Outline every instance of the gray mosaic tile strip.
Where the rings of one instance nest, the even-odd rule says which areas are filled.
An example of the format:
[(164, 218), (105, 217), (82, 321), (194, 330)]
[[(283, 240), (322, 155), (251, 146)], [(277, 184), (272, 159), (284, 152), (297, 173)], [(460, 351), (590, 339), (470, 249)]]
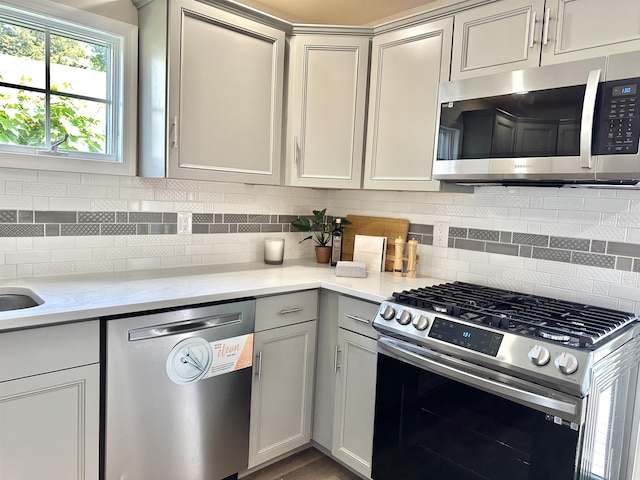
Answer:
[(239, 224), (238, 227), (238, 233), (256, 233), (260, 232), (260, 225), (258, 224)]
[(592, 266), (596, 267), (613, 269), (615, 266), (615, 256), (578, 252), (572, 252), (571, 262), (576, 264)]
[(246, 223), (247, 221), (247, 214), (224, 214), (224, 223)]
[(590, 240), (586, 239), (582, 239), (562, 237), (554, 237), (550, 237), (549, 246), (553, 248), (572, 250), (583, 251), (589, 251), (590, 245)]
[(467, 238), (467, 234), (468, 232), (466, 228), (454, 227), (450, 227), (449, 231), (449, 235), (450, 237), (459, 238)]
[(413, 233), (426, 234), (432, 235), (433, 234), (434, 226), (432, 225), (420, 224), (414, 224), (412, 222), (409, 226), (409, 232)]
[(78, 223), (115, 223), (115, 212), (78, 212)]
[(171, 212), (167, 213), (163, 213), (162, 223), (176, 223), (177, 225), (177, 213)]
[(149, 225), (147, 224), (137, 224), (136, 227), (136, 234), (139, 235), (148, 235), (149, 231)]
[(455, 248), (467, 250), (480, 251), (484, 251), (485, 247), (485, 242), (480, 241), (455, 238)]
[(591, 243), (591, 249), (590, 249), (592, 253), (605, 253), (606, 251), (606, 246), (607, 242), (606, 241), (596, 240), (592, 240)]
[(414, 233), (409, 233), (407, 236), (407, 241), (411, 240), (415, 240), (420, 244), (421, 244), (423, 239), (423, 235)]
[(209, 232), (209, 224), (205, 224), (193, 223), (192, 226), (192, 233), (195, 234), (208, 234)]
[(197, 224), (208, 224), (213, 223), (213, 214), (211, 213), (206, 214), (198, 213), (194, 213), (192, 216), (192, 222), (194, 225)]
[(571, 263), (571, 251), (555, 249), (534, 247), (532, 253), (532, 258), (558, 262)]
[(18, 212), (18, 223), (33, 223), (34, 216), (34, 212), (32, 211), (26, 210), (22, 210)]
[(636, 259), (635, 261), (634, 259), (633, 270), (635, 272), (640, 272), (640, 259)]
[(227, 224), (214, 224), (209, 226), (209, 233), (214, 234), (224, 234), (229, 233), (229, 225)]
[(519, 254), (519, 246), (510, 244), (500, 243), (487, 242), (485, 252), (505, 255), (518, 256)]
[(49, 237), (52, 236), (60, 236), (60, 225), (58, 224), (46, 224), (45, 227), (45, 236)]
[(177, 234), (177, 224), (172, 224), (165, 223), (161, 224), (149, 224), (149, 234), (157, 235), (170, 234)]
[(229, 233), (238, 233), (238, 225), (236, 224), (230, 224), (228, 225), (229, 231)]
[(264, 232), (282, 232), (283, 228), (281, 224), (273, 224), (267, 223), (269, 224), (262, 224), (261, 227), (261, 231)]
[(608, 242), (607, 247), (607, 254), (626, 256), (640, 258), (640, 244), (635, 244), (616, 242)]
[(296, 215), (279, 215), (279, 220), (278, 218), (279, 223), (289, 223), (294, 220), (298, 218), (298, 216)]
[(503, 243), (512, 243), (512, 232), (500, 232), (500, 242)]
[(278, 215), (271, 215), (270, 218), (270, 223), (278, 223)]
[(34, 223), (59, 223), (72, 224), (77, 223), (77, 212), (73, 211), (35, 211), (35, 218)]
[(129, 223), (163, 223), (163, 214), (158, 212), (129, 212)]
[(519, 248), (519, 255), (520, 257), (531, 258), (532, 254), (532, 251), (533, 247), (529, 246), (521, 245)]
[(419, 243), (426, 245), (433, 245), (433, 235), (422, 235), (422, 241)]
[(625, 257), (617, 257), (616, 264), (616, 270), (627, 271), (631, 271), (633, 266), (633, 261), (631, 258)]
[(270, 215), (248, 215), (248, 222), (251, 223), (270, 223)]
[(126, 212), (117, 212), (116, 215), (116, 223), (127, 223), (128, 221), (128, 213)]
[(223, 214), (215, 214), (214, 217), (214, 222), (217, 223), (223, 223)]
[(473, 239), (486, 241), (499, 242), (500, 236), (499, 231), (486, 230), (478, 229), (472, 229), (470, 228), (468, 232), (468, 238)]
[(448, 240), (448, 248), (454, 248), (455, 246), (455, 239), (450, 237)]
[(70, 224), (60, 224), (60, 236), (81, 236), (100, 235), (100, 226), (96, 224), (77, 224), (74, 223)]
[(17, 211), (15, 210), (0, 210), (0, 223), (16, 223), (17, 221)]
[(44, 225), (26, 224), (0, 224), (0, 237), (40, 237), (44, 236)]
[(547, 247), (549, 244), (549, 236), (533, 234), (521, 233), (513, 233), (512, 243), (524, 245)]
[(137, 225), (129, 223), (127, 224), (104, 224), (100, 226), (100, 235), (136, 235), (137, 229)]

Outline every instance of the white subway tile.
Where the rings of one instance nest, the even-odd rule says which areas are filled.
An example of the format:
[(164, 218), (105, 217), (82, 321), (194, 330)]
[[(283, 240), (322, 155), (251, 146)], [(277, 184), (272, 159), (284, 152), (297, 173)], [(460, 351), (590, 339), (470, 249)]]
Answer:
[(75, 211), (86, 211), (90, 210), (91, 204), (91, 198), (69, 198), (65, 197), (57, 198), (54, 197), (49, 200), (49, 208), (52, 210)]
[(515, 278), (515, 273), (516, 269), (507, 267), (503, 267), (503, 278), (506, 280), (512, 280), (512, 282)]
[(90, 211), (127, 211), (127, 201), (118, 199), (91, 199)]
[(87, 185), (101, 185), (105, 186), (118, 187), (120, 184), (120, 180), (118, 176), (112, 175), (91, 174), (83, 173), (81, 176), (81, 183)]
[(114, 238), (120, 238), (122, 237), (106, 236), (80, 236), (75, 238), (76, 245), (78, 248), (93, 247), (99, 248), (114, 247)]
[(58, 197), (65, 197), (67, 194), (67, 184), (58, 184), (46, 183), (36, 182), (38, 183), (25, 182), (23, 185), (23, 194), (26, 195), (33, 196), (37, 195), (41, 196)]
[(457, 259), (459, 260), (477, 263), (488, 265), (489, 264), (490, 254), (483, 252), (472, 251), (470, 250), (457, 249)]
[(540, 224), (540, 229), (539, 233), (545, 235), (559, 236), (574, 237), (579, 237), (581, 233), (581, 225), (573, 224), (551, 223), (546, 223), (544, 222)]
[(544, 296), (552, 298), (556, 298), (569, 301), (574, 301), (574, 292), (570, 290), (566, 290), (555, 287), (547, 286), (539, 284), (534, 285), (534, 293), (537, 295)]
[(520, 218), (524, 220), (535, 221), (556, 221), (558, 217), (558, 210), (534, 209), (521, 209), (521, 213)]
[(114, 247), (106, 248), (105, 255), (107, 259), (129, 259), (136, 258), (140, 257), (140, 247), (120, 247), (116, 246)]
[(8, 265), (28, 263), (30, 264), (50, 262), (51, 260), (51, 250), (27, 250), (25, 251), (12, 251), (6, 252), (6, 264)]
[(174, 251), (173, 246), (169, 245), (151, 245), (147, 246), (142, 246), (140, 249), (140, 257), (168, 257), (173, 255)]
[(145, 200), (139, 202), (139, 211), (144, 212), (154, 212), (189, 211), (193, 210), (184, 210), (174, 209), (174, 205), (172, 202), (150, 201), (143, 201)]
[(447, 205), (445, 210), (447, 215), (456, 216), (475, 217), (476, 211), (476, 207), (472, 206), (454, 205)]
[(488, 277), (484, 275), (480, 275), (471, 273), (461, 272), (457, 272), (456, 280), (464, 282), (472, 283), (480, 285), (488, 285)]
[(103, 198), (107, 198), (107, 190), (105, 186), (87, 185), (69, 185), (67, 191), (67, 195), (70, 197), (86, 197), (92, 199)]
[(33, 210), (33, 196), (5, 195), (0, 197), (0, 201), (3, 209), (12, 210)]
[(551, 281), (551, 275), (543, 272), (538, 272), (530, 270), (515, 270), (515, 280), (523, 282), (536, 284), (539, 285), (550, 285)]
[(541, 260), (539, 260), (537, 264), (537, 271), (568, 276), (575, 277), (577, 273), (577, 265), (560, 262), (556, 262)]
[(584, 202), (584, 198), (550, 197), (545, 197), (543, 203), (543, 208), (547, 209), (568, 210), (583, 210)]
[(160, 258), (130, 258), (126, 260), (126, 270), (141, 270), (148, 269), (161, 268), (161, 262)]
[(628, 312), (632, 312), (634, 309), (634, 305), (635, 305), (633, 301), (625, 300), (622, 299), (618, 301), (618, 304), (616, 308), (617, 308), (622, 311)]
[(23, 195), (22, 182), (14, 181), (1, 182), (4, 188), (2, 192), (4, 194), (18, 196)]
[(559, 223), (582, 224), (589, 224), (596, 225), (600, 224), (601, 215), (597, 212), (571, 211), (559, 211), (558, 220)]
[(581, 238), (587, 238), (599, 240), (619, 241), (624, 242), (626, 238), (626, 228), (621, 227), (603, 226), (589, 226), (581, 225)]
[(72, 249), (59, 249), (51, 251), (51, 262), (72, 262), (74, 261), (79, 262), (88, 261), (92, 260), (92, 252), (90, 248), (81, 249), (76, 248)]
[(76, 273), (93, 273), (110, 272), (114, 271), (114, 266), (113, 261), (107, 260), (99, 260), (95, 259), (91, 261), (84, 261), (76, 263)]
[(616, 284), (621, 282), (621, 273), (620, 271), (594, 267), (578, 265), (576, 268), (576, 273), (579, 278), (585, 278)]
[(500, 231), (521, 232), (527, 232), (529, 223), (525, 220), (503, 219), (493, 219), (493, 228)]
[(619, 213), (618, 216), (618, 225), (622, 227), (640, 228), (640, 213)]
[(611, 285), (609, 290), (610, 294), (616, 297), (633, 301), (638, 301), (640, 298), (640, 288), (636, 287), (620, 285)]
[(490, 277), (488, 279), (488, 286), (496, 288), (518, 292), (521, 292), (522, 286), (521, 282), (515, 282), (511, 279)]
[(607, 296), (608, 294), (609, 287), (609, 283), (601, 281), (593, 281), (593, 293), (596, 295)]
[(637, 286), (638, 284), (638, 280), (639, 274), (634, 272), (625, 272), (623, 273), (622, 274), (622, 284), (628, 286)]
[(500, 218), (509, 218), (509, 209), (506, 207), (485, 207), (477, 206), (476, 209), (476, 217), (485, 218), (493, 218), (491, 219)]
[(152, 189), (134, 188), (124, 187), (120, 187), (119, 192), (121, 199), (130, 200), (153, 200), (154, 192)]
[(618, 214), (612, 213), (604, 213), (600, 214), (600, 225), (615, 226), (618, 224)]
[(489, 277), (502, 278), (503, 274), (503, 268), (499, 266), (492, 265), (486, 264), (481, 264), (473, 262), (469, 264), (469, 272), (481, 275), (486, 275)]
[(193, 261), (191, 256), (172, 256), (168, 257), (163, 257), (160, 259), (161, 263), (161, 268), (179, 267), (183, 267), (192, 265)]
[(62, 275), (72, 274), (76, 273), (76, 267), (75, 263), (69, 262), (64, 263), (51, 263), (33, 264), (34, 270), (33, 269), (34, 276)]
[(74, 249), (77, 247), (76, 241), (76, 237), (58, 236), (60, 237), (35, 237), (31, 239), (32, 241), (31, 248), (39, 250)]
[(17, 277), (21, 278), (28, 277), (33, 277), (33, 265), (31, 264), (22, 264), (17, 266)]
[[(0, 278), (16, 278), (18, 275), (18, 268), (23, 266), (21, 265), (0, 265)], [(32, 276), (30, 275), (21, 275), (24, 276)]]
[(620, 213), (629, 211), (630, 201), (626, 199), (614, 199), (592, 198), (585, 198), (584, 207), (584, 211), (609, 212), (613, 212)]
[(619, 309), (619, 303), (618, 299), (612, 298), (606, 296), (602, 296), (591, 294), (575, 292), (574, 297), (574, 301), (579, 303), (598, 306), (605, 308), (614, 309)]
[(33, 182), (37, 181), (38, 175), (38, 171), (34, 170), (27, 170), (7, 168), (0, 168), (0, 180), (26, 181)]
[(628, 229), (627, 230), (627, 241), (631, 243), (640, 243), (640, 229), (636, 229), (630, 228)]
[(81, 184), (81, 174), (72, 172), (46, 171), (38, 170), (37, 182), (41, 184), (47, 184), (45, 183), (56, 184)]
[(593, 288), (593, 284), (592, 280), (566, 276), (560, 275), (552, 275), (551, 280), (551, 286), (554, 287), (568, 290), (572, 290), (586, 292), (592, 292)]
[(33, 197), (33, 202), (32, 209), (35, 210), (40, 210), (42, 211), (46, 210), (50, 210), (49, 199), (48, 197)]
[(16, 239), (16, 250), (20, 251), (31, 250), (33, 249), (33, 244), (34, 238), (32, 237), (20, 237)]
[(154, 200), (158, 201), (175, 202), (187, 202), (187, 192), (178, 190), (154, 190)]

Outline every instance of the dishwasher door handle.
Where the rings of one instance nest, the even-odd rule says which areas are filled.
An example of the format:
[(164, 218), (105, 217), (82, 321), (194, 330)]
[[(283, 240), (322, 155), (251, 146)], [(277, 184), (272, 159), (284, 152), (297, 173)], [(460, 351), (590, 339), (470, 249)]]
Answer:
[(242, 319), (241, 313), (226, 314), (194, 319), (185, 321), (170, 323), (131, 330), (127, 333), (129, 341), (134, 341), (155, 338), (170, 335), (197, 331), (209, 328), (224, 326), (240, 323)]

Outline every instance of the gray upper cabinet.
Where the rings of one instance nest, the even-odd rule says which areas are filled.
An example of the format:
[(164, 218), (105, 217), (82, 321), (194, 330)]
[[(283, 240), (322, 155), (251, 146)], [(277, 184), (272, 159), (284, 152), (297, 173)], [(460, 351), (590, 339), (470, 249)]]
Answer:
[(282, 116), (284, 73), (285, 35), (283, 30), (195, 0), (154, 0), (139, 9), (140, 39), (140, 171), (142, 176), (178, 178), (268, 184), (280, 184)]
[(440, 182), (432, 180), (432, 167), (436, 137), (436, 120), (438, 104), (438, 83), (448, 80), (449, 74), (453, 18), (440, 20), (376, 35), (373, 40), (364, 183), (365, 189), (416, 190), (440, 190)]
[(617, 0), (613, 2), (597, 0), (526, 0), (502, 0), (460, 12), (455, 15), (455, 28), (453, 44), (451, 78), (453, 80), (476, 76), (589, 58), (640, 49), (640, 3), (636, 0)]
[(451, 78), (453, 80), (479, 75), (539, 66), (540, 57), (540, 42), (545, 0), (508, 0), (494, 3), (464, 11), (455, 15), (455, 29), (453, 43)]
[(547, 0), (545, 15), (547, 25), (542, 37), (542, 65), (595, 57), (615, 53), (640, 50), (640, 0), (617, 0), (613, 1), (593, 0)]
[(363, 32), (363, 36), (343, 35), (294, 35), (291, 40), (290, 70), (288, 98), (289, 104), (286, 156), (286, 181), (287, 185), (329, 188), (360, 188), (363, 159), (366, 98), (370, 36)]

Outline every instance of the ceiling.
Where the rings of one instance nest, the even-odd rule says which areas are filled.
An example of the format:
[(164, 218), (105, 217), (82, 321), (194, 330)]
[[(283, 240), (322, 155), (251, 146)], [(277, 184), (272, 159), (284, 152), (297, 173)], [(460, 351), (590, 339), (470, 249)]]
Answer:
[(453, 3), (453, 0), (238, 0), (239, 2), (293, 23), (303, 23), (341, 25), (373, 25), (395, 17), (401, 17), (403, 13), (414, 13), (415, 8), (425, 6), (430, 7), (447, 3)]

